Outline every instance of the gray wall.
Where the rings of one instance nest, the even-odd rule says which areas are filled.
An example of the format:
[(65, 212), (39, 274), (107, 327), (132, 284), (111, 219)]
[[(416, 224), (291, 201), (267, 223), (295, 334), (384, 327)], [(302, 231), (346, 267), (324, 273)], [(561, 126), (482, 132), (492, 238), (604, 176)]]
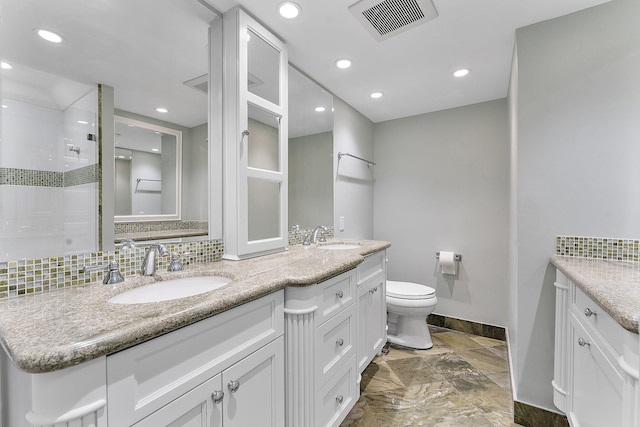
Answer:
[(516, 282), (511, 284), (517, 306), (515, 318), (510, 319), (509, 332), (518, 334), (510, 349), (516, 362), (515, 377), (517, 400), (553, 410), (552, 398), (554, 311), (554, 270), (549, 263), (549, 257), (554, 251), (554, 237), (559, 234), (584, 236), (640, 238), (640, 82), (640, 3), (636, 0), (615, 0), (606, 4), (518, 30), (516, 34), (518, 71), (516, 100), (517, 136), (517, 188), (518, 192), (517, 235), (510, 240), (517, 243)]
[(288, 193), (289, 201), (289, 212), (288, 217), (289, 225), (297, 224), (303, 227), (314, 227), (318, 225), (333, 225), (333, 140), (332, 131), (315, 134), (289, 139), (289, 148), (288, 152), (289, 158), (289, 189)]
[[(334, 181), (334, 216), (335, 238), (350, 238), (369, 239), (373, 238), (373, 195), (376, 167), (368, 168), (366, 163), (345, 156), (338, 163), (338, 152), (347, 152), (369, 160), (374, 161), (373, 137), (374, 129), (373, 123), (339, 98), (334, 97), (334, 157), (333, 161)], [(345, 224), (344, 232), (339, 230), (339, 217), (344, 216)]]
[[(419, 282), (435, 288), (438, 300), (435, 313), (496, 325), (505, 325), (507, 288), (508, 159), (507, 102), (503, 99), (495, 101), (384, 122), (375, 125), (376, 184), (374, 194), (375, 238), (393, 242), (389, 252), (388, 275), (390, 279)], [(463, 255), (457, 276), (444, 276), (440, 273), (435, 255), (438, 250), (451, 250)]]

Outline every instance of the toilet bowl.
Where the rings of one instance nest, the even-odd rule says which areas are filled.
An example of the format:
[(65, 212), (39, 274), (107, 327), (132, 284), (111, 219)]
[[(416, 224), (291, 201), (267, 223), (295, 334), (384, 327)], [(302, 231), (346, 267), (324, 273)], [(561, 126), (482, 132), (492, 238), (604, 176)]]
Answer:
[(392, 281), (388, 280), (386, 284), (387, 322), (388, 329), (387, 333), (388, 341), (394, 344), (417, 349), (430, 349), (433, 345), (426, 320), (427, 316), (434, 311), (437, 301), (434, 289), (424, 285), (408, 282)]

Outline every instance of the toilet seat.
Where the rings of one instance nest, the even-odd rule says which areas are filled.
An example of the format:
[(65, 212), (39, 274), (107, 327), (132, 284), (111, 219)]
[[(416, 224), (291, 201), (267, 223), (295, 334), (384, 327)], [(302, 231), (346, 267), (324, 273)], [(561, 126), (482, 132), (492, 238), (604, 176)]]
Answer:
[(387, 296), (398, 299), (411, 300), (421, 300), (435, 298), (435, 291), (433, 288), (415, 283), (409, 282), (405, 282), (391, 281), (387, 280), (386, 288)]

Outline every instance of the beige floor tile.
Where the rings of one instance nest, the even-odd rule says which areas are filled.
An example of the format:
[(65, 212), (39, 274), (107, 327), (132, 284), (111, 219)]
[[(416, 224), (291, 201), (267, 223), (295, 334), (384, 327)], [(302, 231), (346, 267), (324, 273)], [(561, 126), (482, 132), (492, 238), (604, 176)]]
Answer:
[(437, 338), (445, 342), (448, 347), (456, 351), (463, 350), (482, 348), (482, 345), (470, 339), (466, 334), (458, 332), (447, 332), (437, 334)]
[(361, 393), (368, 393), (401, 388), (406, 387), (402, 382), (390, 368), (386, 362), (382, 362), (378, 363), (374, 361), (362, 372)]
[(520, 427), (513, 423), (513, 403), (510, 388), (510, 380), (506, 344), (501, 341), (430, 326), (434, 347), (429, 350), (419, 350), (390, 346), (389, 353), (377, 356), (363, 373), (360, 398), (341, 426), (346, 427), (415, 427), (419, 426), (438, 427)]
[(497, 384), (504, 389), (511, 392), (511, 380), (510, 375), (508, 370), (503, 372), (487, 373), (486, 376)]
[(422, 357), (416, 357), (412, 358), (392, 360), (386, 362), (389, 367), (402, 383), (406, 387), (414, 385), (440, 381), (444, 380), (444, 377), (436, 372)]
[(506, 343), (503, 341), (494, 339), (486, 337), (470, 335), (468, 337), (472, 340), (485, 347), (504, 345)]
[(508, 370), (508, 364), (506, 360), (485, 348), (478, 349), (475, 349), (462, 351), (458, 351), (458, 355), (475, 367), (484, 373), (502, 372)]

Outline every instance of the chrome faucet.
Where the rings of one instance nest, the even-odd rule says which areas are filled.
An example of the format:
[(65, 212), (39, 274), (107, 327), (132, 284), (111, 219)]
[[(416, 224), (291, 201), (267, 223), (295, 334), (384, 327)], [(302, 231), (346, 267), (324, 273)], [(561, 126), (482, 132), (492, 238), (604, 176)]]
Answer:
[(144, 257), (141, 268), (141, 275), (146, 276), (154, 275), (156, 271), (156, 250), (160, 256), (169, 256), (170, 254), (166, 246), (160, 243), (156, 243), (150, 245), (147, 250)]
[[(328, 228), (320, 225), (315, 228), (308, 237), (304, 239), (303, 245), (308, 245), (319, 242), (326, 242), (326, 233), (328, 232)], [(321, 232), (320, 237), (318, 237), (318, 232)]]

